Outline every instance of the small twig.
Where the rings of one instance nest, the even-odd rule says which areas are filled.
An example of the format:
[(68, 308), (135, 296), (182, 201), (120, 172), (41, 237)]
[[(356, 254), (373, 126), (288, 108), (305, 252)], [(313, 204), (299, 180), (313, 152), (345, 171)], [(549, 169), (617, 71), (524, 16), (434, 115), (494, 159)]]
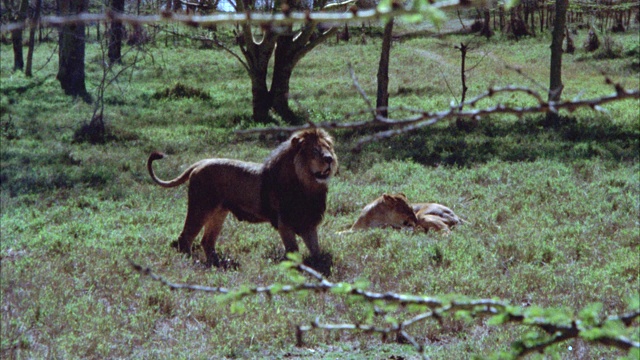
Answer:
[(516, 72), (517, 74), (521, 76), (535, 85), (543, 91), (548, 93), (549, 91), (548, 87), (540, 83), (533, 78), (522, 71), (522, 69), (516, 66), (512, 66), (507, 64), (504, 66), (509, 70)]
[(377, 120), (377, 114), (376, 109), (360, 85), (352, 65), (349, 62), (348, 67), (351, 77), (353, 84), (356, 89), (361, 96), (364, 102), (366, 103), (368, 112), (369, 112), (373, 115), (374, 121)]

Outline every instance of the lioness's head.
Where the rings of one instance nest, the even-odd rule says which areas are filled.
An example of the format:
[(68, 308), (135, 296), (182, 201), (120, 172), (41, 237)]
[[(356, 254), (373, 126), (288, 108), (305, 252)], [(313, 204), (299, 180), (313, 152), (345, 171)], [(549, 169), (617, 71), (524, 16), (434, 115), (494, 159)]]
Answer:
[(394, 228), (411, 227), (415, 227), (418, 222), (416, 216), (405, 195), (401, 193), (395, 194), (387, 194), (385, 193), (364, 209), (362, 216), (368, 217), (375, 226), (390, 226)]
[(333, 148), (333, 140), (327, 132), (321, 129), (313, 128), (294, 133), (289, 140), (292, 147), (297, 150), (294, 159), (295, 170), (298, 178), (309, 185), (318, 184), (326, 184), (330, 177), (334, 176), (337, 171), (338, 165), (338, 160)]

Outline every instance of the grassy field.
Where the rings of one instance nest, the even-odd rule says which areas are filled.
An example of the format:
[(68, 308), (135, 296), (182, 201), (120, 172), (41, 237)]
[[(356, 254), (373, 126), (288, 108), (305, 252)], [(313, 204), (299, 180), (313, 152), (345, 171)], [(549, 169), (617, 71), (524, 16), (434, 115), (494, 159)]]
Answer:
[[(74, 141), (74, 133), (91, 118), (93, 106), (63, 95), (55, 78), (57, 64), (55, 43), (40, 43), (34, 58), (35, 75), (31, 80), (12, 70), (11, 46), (2, 44), (0, 117), (1, 123), (1, 312), (0, 355), (4, 358), (140, 358), (144, 359), (267, 358), (418, 358), (412, 347), (357, 332), (313, 332), (305, 335), (305, 347), (295, 347), (295, 325), (318, 319), (323, 322), (363, 322), (364, 306), (330, 294), (252, 297), (243, 301), (244, 312), (236, 312), (213, 295), (172, 290), (132, 271), (127, 259), (132, 259), (172, 281), (234, 288), (288, 281), (277, 265), (284, 251), (277, 233), (268, 225), (251, 225), (228, 218), (217, 248), (240, 266), (236, 270), (207, 269), (168, 246), (181, 231), (186, 209), (186, 189), (163, 189), (152, 183), (145, 169), (146, 157), (155, 149), (171, 155), (156, 166), (161, 177), (170, 178), (196, 160), (212, 156), (262, 161), (283, 137), (237, 137), (232, 131), (251, 127), (250, 81), (241, 65), (223, 51), (204, 49), (183, 39), (175, 46), (165, 46), (163, 41), (127, 52), (123, 75), (107, 88), (105, 116), (110, 135), (107, 143), (96, 145)], [(602, 316), (623, 313), (640, 296), (640, 128), (637, 100), (608, 104), (604, 114), (582, 109), (562, 116), (556, 124), (545, 123), (543, 115), (526, 117), (490, 116), (471, 129), (447, 122), (365, 147), (361, 154), (349, 151), (363, 131), (334, 132), (342, 168), (330, 187), (327, 213), (320, 229), (320, 245), (333, 255), (332, 282), (367, 279), (371, 291), (502, 299), (515, 305), (559, 308), (572, 314), (593, 303), (602, 303)], [(472, 42), (468, 63), (477, 66), (467, 74), (470, 98), (492, 86), (523, 85), (542, 92), (548, 81), (549, 37), (541, 36), (515, 41), (499, 37), (488, 40), (466, 35), (412, 39), (393, 43), (390, 79), (391, 105), (441, 111), (460, 96), (459, 53), (452, 47), (461, 42)], [(326, 43), (307, 55), (295, 70), (290, 90), (312, 121), (344, 121), (345, 116), (366, 107), (353, 85), (346, 65), (351, 63), (365, 92), (374, 96), (380, 39), (373, 37), (364, 45)], [(380, 230), (338, 236), (354, 221), (362, 207), (384, 192), (404, 192), (410, 200), (444, 203), (470, 222), (447, 236)], [(513, 325), (490, 326), (481, 318), (473, 320), (448, 319), (415, 324), (410, 331), (426, 348), (424, 353), (433, 358), (467, 358), (504, 351), (529, 329)], [(601, 73), (631, 89), (640, 87), (638, 31), (612, 36), (621, 56), (606, 60), (580, 50), (564, 57), (564, 98), (590, 98), (612, 93)], [(593, 359), (623, 356), (621, 351), (573, 340), (551, 348), (548, 357)], [(103, 58), (99, 45), (92, 43), (87, 54), (88, 89), (95, 90), (102, 73)], [(211, 99), (162, 95), (179, 84), (209, 94)], [(514, 105), (533, 104), (533, 100), (517, 94), (491, 99)], [(580, 45), (587, 34), (582, 29), (574, 40)], [(526, 77), (507, 68), (519, 67)]]

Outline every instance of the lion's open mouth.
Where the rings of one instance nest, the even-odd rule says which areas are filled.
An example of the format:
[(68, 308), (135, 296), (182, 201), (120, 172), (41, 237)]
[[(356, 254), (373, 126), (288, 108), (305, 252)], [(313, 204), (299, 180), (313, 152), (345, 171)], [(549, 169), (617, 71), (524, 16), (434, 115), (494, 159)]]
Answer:
[(324, 181), (328, 180), (328, 179), (331, 175), (331, 167), (329, 167), (324, 171), (320, 172), (320, 171), (313, 173), (313, 174), (317, 181), (323, 182)]

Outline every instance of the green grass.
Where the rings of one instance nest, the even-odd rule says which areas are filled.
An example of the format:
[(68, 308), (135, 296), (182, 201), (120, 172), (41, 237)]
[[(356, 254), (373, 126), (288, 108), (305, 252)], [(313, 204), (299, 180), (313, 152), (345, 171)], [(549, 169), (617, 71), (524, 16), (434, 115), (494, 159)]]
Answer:
[[(219, 242), (219, 252), (241, 264), (237, 271), (205, 269), (168, 246), (181, 231), (186, 207), (186, 189), (161, 189), (150, 181), (144, 164), (150, 151), (161, 150), (171, 155), (158, 166), (158, 175), (169, 178), (194, 161), (213, 156), (262, 161), (280, 140), (276, 138), (238, 138), (231, 130), (250, 127), (250, 84), (242, 66), (223, 52), (188, 46), (166, 48), (161, 41), (138, 55), (138, 63), (107, 90), (105, 117), (111, 136), (105, 144), (74, 143), (74, 132), (91, 118), (92, 106), (64, 96), (55, 79), (56, 61), (47, 61), (56, 45), (40, 44), (34, 59), (35, 76), (32, 80), (12, 71), (11, 56), (2, 56), (0, 112), (1, 129), (0, 206), (2, 317), (0, 352), (3, 358), (284, 358), (364, 358), (417, 357), (412, 348), (360, 333), (316, 331), (305, 335), (305, 347), (296, 348), (294, 326), (318, 318), (323, 322), (362, 322), (366, 309), (339, 297), (327, 295), (256, 297), (244, 300), (245, 313), (237, 313), (211, 295), (170, 290), (132, 271), (127, 258), (149, 267), (172, 281), (233, 288), (287, 281), (277, 265), (284, 249), (276, 232), (268, 224), (252, 225), (228, 219)], [(333, 255), (332, 282), (368, 279), (371, 290), (432, 295), (458, 294), (474, 298), (499, 298), (515, 304), (579, 310), (594, 302), (603, 303), (603, 314), (621, 314), (639, 293), (640, 131), (637, 100), (607, 104), (607, 115), (585, 110), (563, 115), (557, 124), (545, 123), (543, 116), (485, 118), (475, 127), (459, 127), (452, 121), (367, 146), (362, 154), (349, 151), (363, 131), (334, 132), (342, 168), (331, 184), (327, 212), (320, 230), (321, 246)], [(512, 40), (451, 36), (442, 38), (422, 38), (393, 43), (391, 68), (391, 105), (415, 107), (431, 111), (444, 109), (459, 96), (459, 55), (452, 45), (473, 40), (469, 63), (481, 64), (468, 74), (469, 98), (491, 87), (512, 84), (534, 87), (548, 83), (548, 38)], [(343, 121), (344, 116), (366, 107), (351, 82), (346, 63), (351, 63), (364, 90), (373, 97), (380, 40), (374, 37), (365, 45), (326, 43), (303, 59), (295, 70), (291, 89), (312, 121)], [(412, 200), (444, 203), (469, 222), (447, 236), (378, 230), (347, 235), (336, 234), (352, 225), (362, 207), (383, 192), (403, 192)], [(505, 349), (526, 330), (513, 326), (487, 326), (483, 320), (465, 321), (447, 318), (442, 322), (426, 322), (410, 328), (432, 358), (469, 358), (474, 354), (487, 355)], [(613, 35), (630, 55), (601, 61), (581, 51), (564, 59), (565, 98), (592, 97), (611, 93), (600, 72), (632, 89), (640, 86), (633, 47), (637, 34)], [(574, 340), (551, 349), (554, 357), (611, 358), (624, 353)], [(94, 90), (101, 73), (99, 49), (94, 43), (88, 47), (88, 88)], [(153, 98), (180, 85), (211, 96), (210, 100), (185, 97)], [(532, 104), (532, 99), (515, 94), (499, 99), (514, 105)], [(520, 66), (528, 79), (504, 67)], [(2, 44), (2, 54), (11, 53), (11, 47)], [(131, 65), (134, 51), (124, 61)]]

